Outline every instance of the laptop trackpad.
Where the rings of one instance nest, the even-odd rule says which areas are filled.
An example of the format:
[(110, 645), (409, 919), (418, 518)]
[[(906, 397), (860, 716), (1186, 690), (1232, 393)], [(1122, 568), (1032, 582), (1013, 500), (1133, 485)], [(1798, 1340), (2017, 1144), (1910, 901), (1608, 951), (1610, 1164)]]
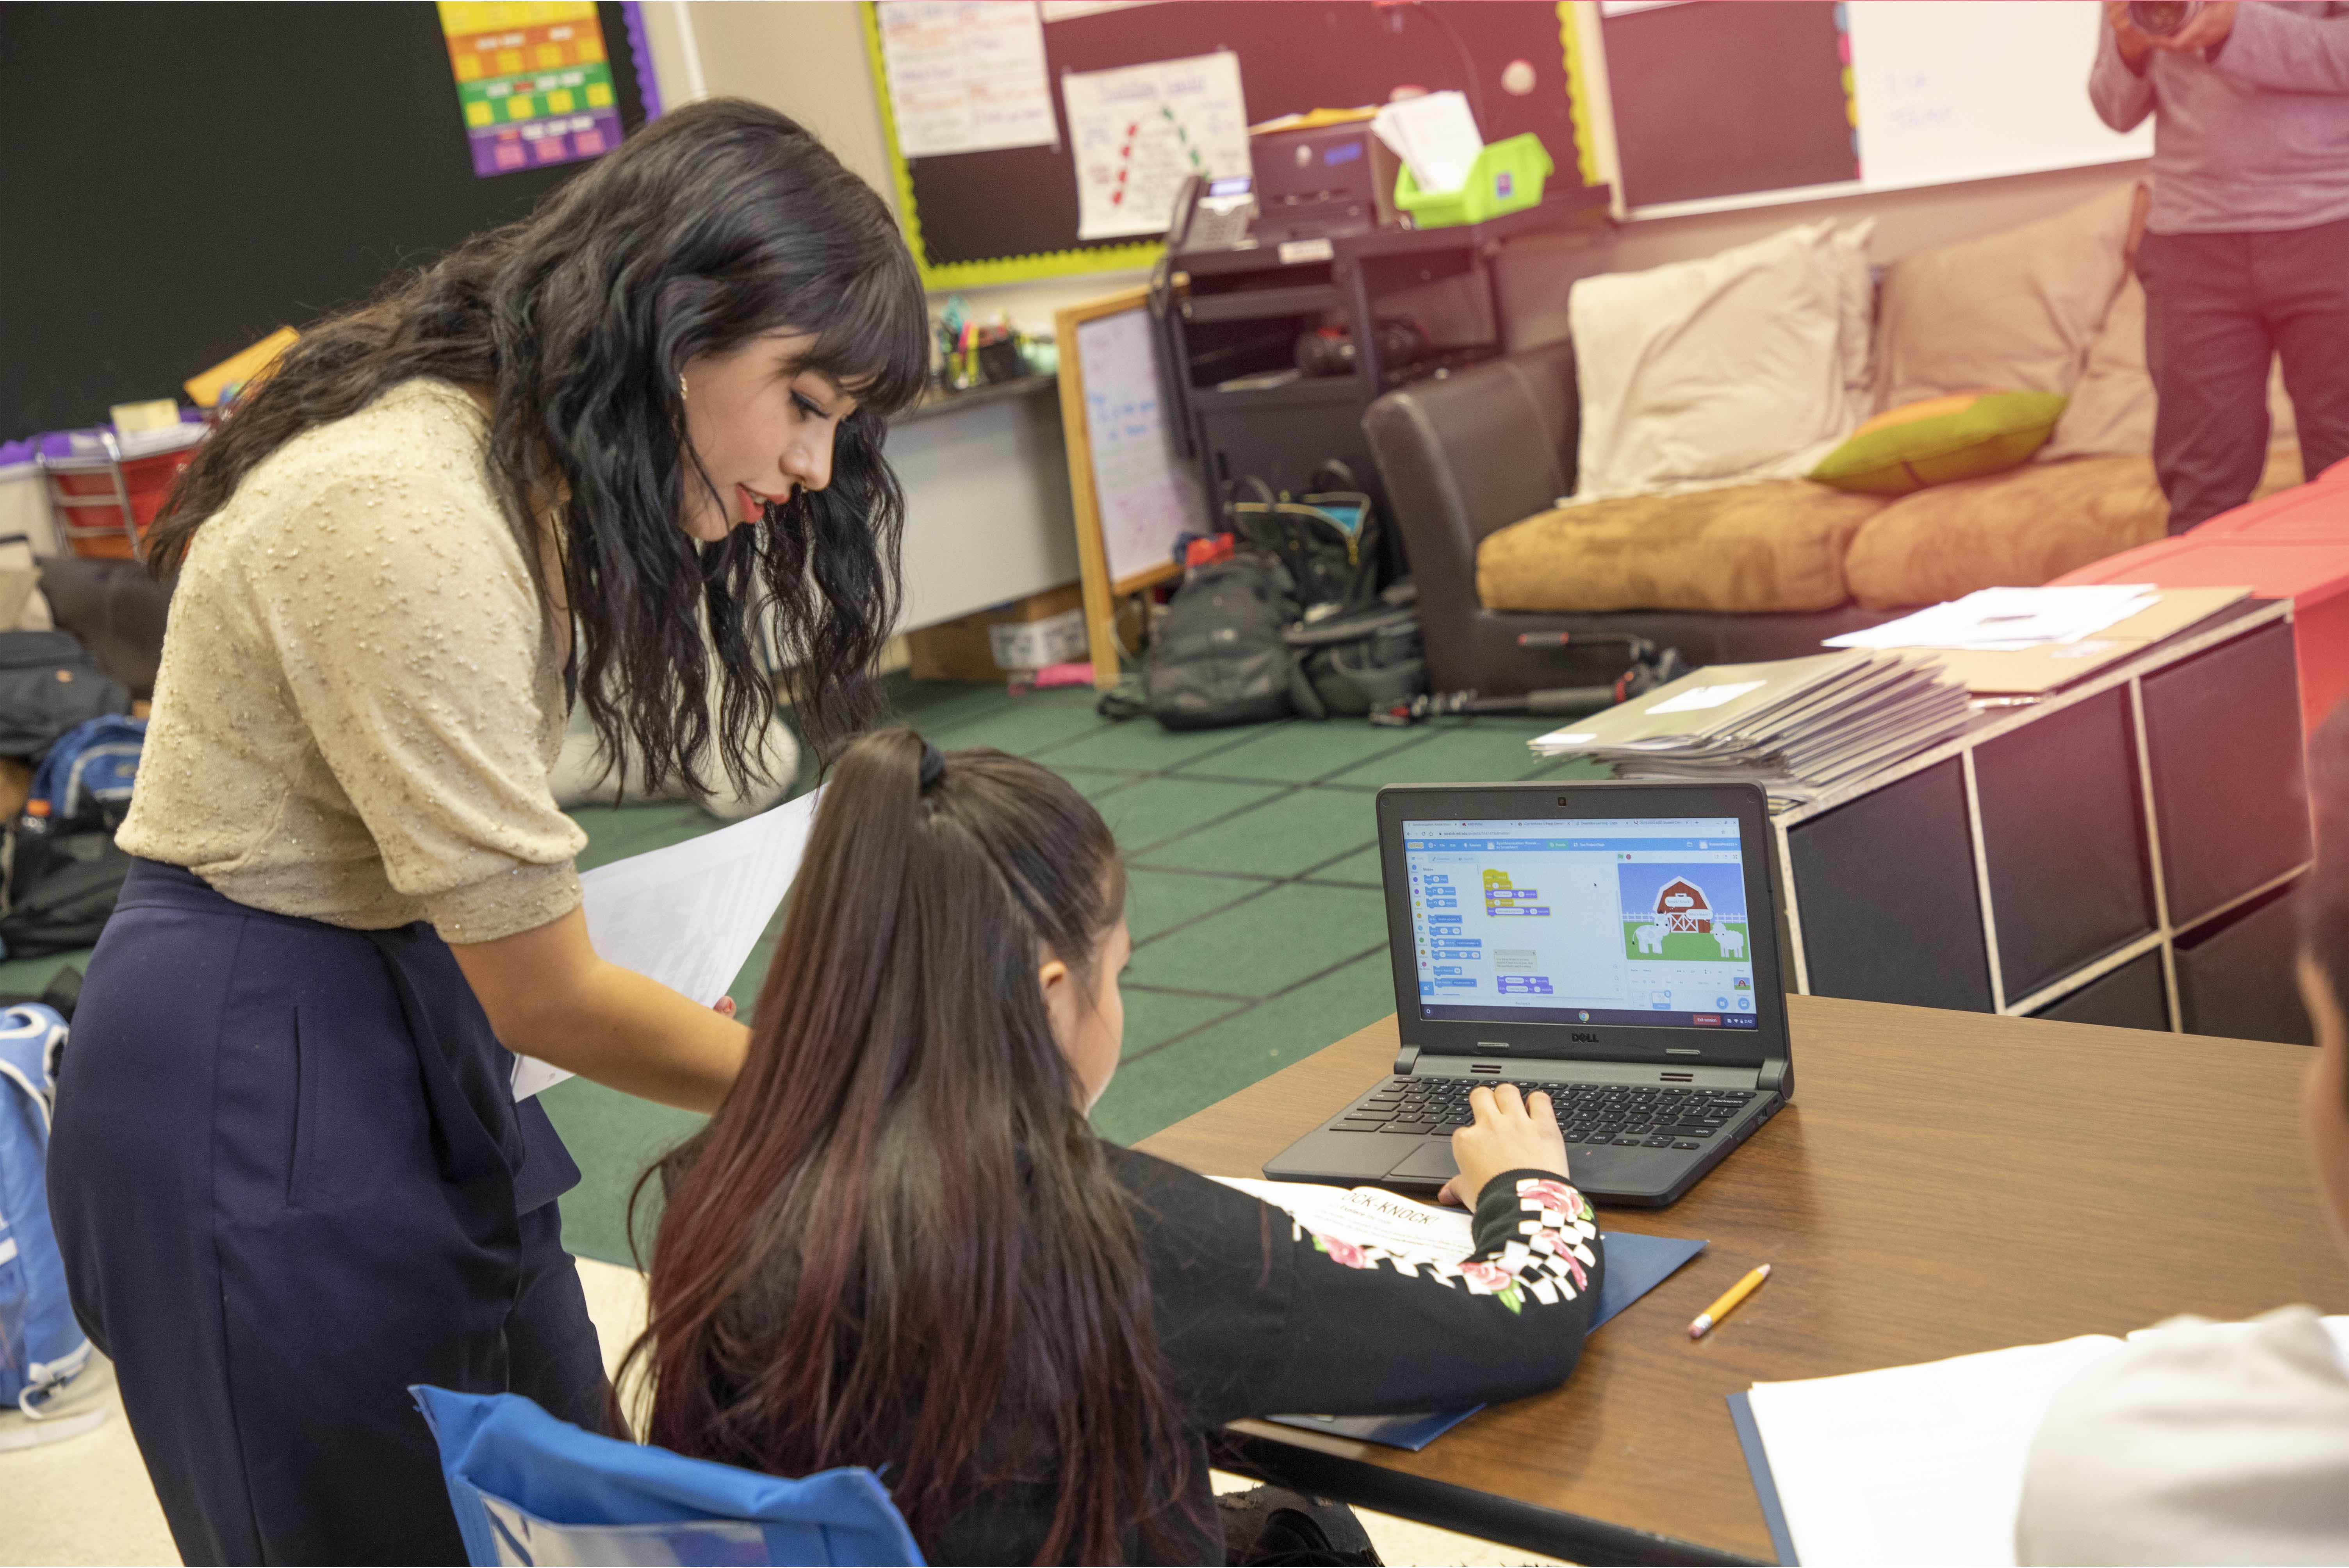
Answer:
[(1457, 1174), (1458, 1171), (1448, 1140), (1423, 1143), (1387, 1173), (1392, 1178), (1396, 1178), (1444, 1181)]

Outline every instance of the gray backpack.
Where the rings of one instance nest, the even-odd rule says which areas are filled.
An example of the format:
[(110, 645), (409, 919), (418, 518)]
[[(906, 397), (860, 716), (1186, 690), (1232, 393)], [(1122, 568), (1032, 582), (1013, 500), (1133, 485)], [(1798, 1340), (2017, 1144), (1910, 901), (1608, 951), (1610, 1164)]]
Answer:
[(1196, 729), (1257, 722), (1286, 717), (1291, 712), (1291, 672), (1295, 655), (1283, 635), (1298, 614), (1290, 578), (1279, 562), (1244, 553), (1221, 562), (1195, 569), (1174, 598), (1150, 645), (1143, 669), (1146, 708), (1168, 729)]

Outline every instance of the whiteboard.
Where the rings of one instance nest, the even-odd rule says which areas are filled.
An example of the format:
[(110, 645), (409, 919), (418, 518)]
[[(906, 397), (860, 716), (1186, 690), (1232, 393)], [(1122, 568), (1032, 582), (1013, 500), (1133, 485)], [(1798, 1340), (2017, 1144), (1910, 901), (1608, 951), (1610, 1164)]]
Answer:
[[(2127, 133), (2115, 133), (2095, 116), (2086, 89), (2104, 21), (2096, 0), (1853, 0), (1831, 6), (1785, 5), (1770, 41), (1782, 44), (1777, 90), (1755, 87), (1737, 38), (1759, 25), (1748, 15), (1730, 27), (1713, 20), (1718, 12), (1779, 9), (1707, 4), (1644, 5), (1607, 0), (1608, 31), (1588, 33), (1618, 59), (1610, 66), (1620, 174), (1637, 163), (1646, 183), (1680, 186), (1692, 200), (1640, 200), (1633, 179), (1631, 218), (1663, 217), (2141, 160), (2152, 154), (2151, 119)], [(1775, 161), (1818, 170), (1821, 108), (1847, 123), (1851, 180), (1830, 169), (1811, 176), (1829, 182), (1770, 184), (1762, 166)], [(1660, 50), (1678, 65), (1668, 80), (1656, 77)], [(1758, 92), (1780, 117), (1759, 112)], [(1786, 155), (1777, 160), (1760, 156), (1773, 146)], [(1706, 81), (1735, 88), (1705, 93)]]
[(1081, 322), (1075, 332), (1083, 393), (1089, 453), (1109, 580), (1112, 584), (1140, 571), (1168, 563), (1176, 536), (1183, 531), (1206, 531), (1206, 512), (1198, 475), (1179, 453), (1162, 397), (1152, 320), (1146, 307)]
[(2099, 5), (2074, 0), (1856, 0), (1847, 9), (1862, 183), (1874, 189), (1895, 188), (2146, 158), (2152, 152), (2152, 119), (2126, 134), (2114, 132), (2095, 115), (2085, 87), (2104, 24)]

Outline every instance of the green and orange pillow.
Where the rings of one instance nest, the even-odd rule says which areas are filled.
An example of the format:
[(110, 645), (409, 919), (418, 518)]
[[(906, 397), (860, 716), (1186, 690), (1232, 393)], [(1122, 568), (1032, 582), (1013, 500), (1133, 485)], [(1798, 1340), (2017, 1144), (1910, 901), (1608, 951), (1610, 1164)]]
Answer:
[(2050, 437), (2068, 400), (2062, 393), (1975, 390), (1927, 399), (1884, 411), (1862, 424), (1811, 471), (1807, 478), (1842, 490), (1902, 496), (1932, 485), (1999, 472), (2023, 465)]

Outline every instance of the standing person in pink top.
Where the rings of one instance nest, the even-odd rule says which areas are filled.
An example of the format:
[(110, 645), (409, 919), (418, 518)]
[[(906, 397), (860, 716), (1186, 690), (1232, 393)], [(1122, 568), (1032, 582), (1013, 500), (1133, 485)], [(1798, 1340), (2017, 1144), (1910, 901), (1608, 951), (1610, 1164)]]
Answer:
[(2308, 476), (2349, 456), (2349, 4), (2211, 4), (2194, 6), (2174, 30), (2156, 36), (2132, 21), (2130, 5), (2111, 0), (2089, 83), (2098, 115), (2116, 131), (2155, 117), (2152, 202), (2135, 264), (2147, 294), (2147, 356), (2158, 402), (2153, 454), (2175, 534), (2249, 500), (2262, 471), (2271, 430), (2265, 395), (2271, 362), (2280, 357)]

